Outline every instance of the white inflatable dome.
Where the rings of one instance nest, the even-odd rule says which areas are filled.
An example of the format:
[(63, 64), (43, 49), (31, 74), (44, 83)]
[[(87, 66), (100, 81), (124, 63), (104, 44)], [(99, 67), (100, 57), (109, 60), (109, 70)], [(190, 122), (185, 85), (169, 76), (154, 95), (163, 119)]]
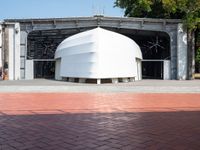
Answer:
[(121, 78), (130, 78), (141, 79), (141, 66), (140, 61), (142, 57), (141, 51), (138, 45), (131, 39), (123, 35), (110, 31), (103, 29), (98, 27), (94, 29), (80, 33), (74, 35), (65, 39), (58, 47), (55, 54), (56, 64), (56, 79), (61, 79), (61, 77), (82, 78), (88, 79)]

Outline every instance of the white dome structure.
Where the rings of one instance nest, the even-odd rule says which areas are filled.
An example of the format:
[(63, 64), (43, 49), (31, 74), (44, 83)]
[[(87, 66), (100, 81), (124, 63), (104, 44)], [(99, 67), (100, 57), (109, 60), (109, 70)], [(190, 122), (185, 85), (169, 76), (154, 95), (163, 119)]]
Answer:
[(125, 82), (132, 80), (141, 80), (141, 62), (142, 56), (141, 51), (138, 45), (131, 39), (123, 35), (107, 30), (98, 27), (94, 29), (80, 33), (74, 35), (65, 39), (58, 47), (55, 54), (56, 64), (56, 68), (55, 77), (57, 80), (61, 80), (63, 76), (71, 79), (71, 81), (75, 78), (79, 78), (79, 82), (83, 82), (87, 79), (97, 79), (97, 83), (100, 83), (101, 79), (112, 79), (113, 82), (118, 82), (119, 77)]

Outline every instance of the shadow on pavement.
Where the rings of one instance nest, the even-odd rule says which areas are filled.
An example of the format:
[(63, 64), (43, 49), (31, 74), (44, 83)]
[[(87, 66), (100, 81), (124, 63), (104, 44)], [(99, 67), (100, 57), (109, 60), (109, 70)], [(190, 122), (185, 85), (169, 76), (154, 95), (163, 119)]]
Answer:
[(117, 113), (77, 113), (47, 114), (19, 115), (8, 115), (4, 114), (0, 115), (0, 150), (9, 150), (13, 149), (22, 150), (26, 149), (29, 150), (37, 149), (48, 150), (68, 150), (72, 149), (93, 150), (111, 150), (115, 149), (117, 150), (122, 149), (126, 150), (131, 149), (146, 149), (150, 150), (161, 149), (175, 149), (179, 150), (188, 149), (199, 149), (200, 145), (200, 111), (179, 111), (177, 112), (146, 112), (124, 113), (123, 112)]

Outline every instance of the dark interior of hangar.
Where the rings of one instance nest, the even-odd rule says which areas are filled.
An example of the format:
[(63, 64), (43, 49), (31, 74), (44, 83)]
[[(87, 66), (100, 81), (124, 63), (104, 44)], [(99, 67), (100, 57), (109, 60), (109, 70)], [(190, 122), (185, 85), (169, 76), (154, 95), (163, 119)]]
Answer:
[[(28, 42), (27, 59), (34, 59), (34, 78), (54, 78), (55, 67), (54, 56), (55, 51), (58, 45), (66, 38), (77, 33), (88, 30), (93, 28), (76, 28), (72, 29), (58, 29), (50, 30), (34, 31), (29, 34), (28, 38)], [(134, 40), (140, 47), (143, 55), (143, 59), (148, 60), (142, 63), (142, 75), (143, 79), (163, 79), (163, 60), (170, 60), (170, 44), (169, 46), (170, 41), (169, 37), (166, 33), (162, 32), (145, 31), (139, 30), (122, 29), (112, 28), (104, 28), (106, 29), (117, 32), (126, 36)]]

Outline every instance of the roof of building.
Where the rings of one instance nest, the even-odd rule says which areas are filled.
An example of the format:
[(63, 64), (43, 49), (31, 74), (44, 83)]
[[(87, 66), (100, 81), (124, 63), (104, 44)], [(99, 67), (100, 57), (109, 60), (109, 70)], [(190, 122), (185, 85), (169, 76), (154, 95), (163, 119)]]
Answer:
[(161, 22), (176, 23), (180, 23), (183, 21), (179, 19), (166, 19), (150, 18), (144, 18), (128, 17), (108, 17), (100, 15), (101, 16), (95, 15), (97, 16), (89, 17), (74, 17), (58, 18), (38, 18), (22, 19), (4, 19), (4, 22), (18, 22), (22, 23), (37, 22), (41, 22), (58, 21), (68, 21), (85, 20), (92, 20), (96, 19), (103, 20), (112, 20), (129, 21), (138, 21), (155, 22)]

